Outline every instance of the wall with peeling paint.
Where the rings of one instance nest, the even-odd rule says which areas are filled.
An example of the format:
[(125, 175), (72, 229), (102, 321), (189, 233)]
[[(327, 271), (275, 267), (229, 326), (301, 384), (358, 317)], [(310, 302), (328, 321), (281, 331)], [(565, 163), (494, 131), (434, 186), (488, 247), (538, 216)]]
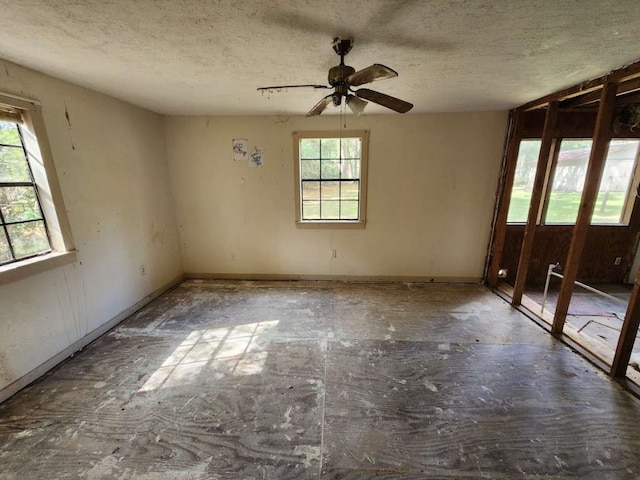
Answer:
[[(347, 116), (347, 128), (370, 130), (369, 190), (366, 228), (362, 230), (342, 229), (299, 229), (295, 223), (292, 131), (340, 129), (340, 117), (165, 117), (165, 127), (171, 180), (176, 204), (184, 267), (187, 273), (259, 274), (406, 277), (464, 280), (479, 280), (482, 275), (488, 240), (508, 112), (477, 112), (418, 115)], [(253, 168), (232, 159), (231, 143), (233, 138), (248, 138), (251, 147), (258, 145), (265, 147), (264, 167)], [(331, 250), (337, 250), (337, 258), (331, 258)]]
[[(73, 345), (86, 335), (127, 311), (151, 293), (175, 280), (182, 274), (173, 202), (170, 193), (162, 120), (160, 116), (109, 97), (0, 60), (0, 90), (40, 101), (61, 187), (78, 253), (78, 261), (0, 287), (0, 391)], [(141, 276), (139, 266), (146, 265), (146, 276)]]

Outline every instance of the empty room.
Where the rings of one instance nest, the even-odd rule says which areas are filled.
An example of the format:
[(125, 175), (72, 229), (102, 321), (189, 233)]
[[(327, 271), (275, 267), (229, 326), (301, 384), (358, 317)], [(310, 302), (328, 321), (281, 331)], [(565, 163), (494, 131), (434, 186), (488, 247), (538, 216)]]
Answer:
[(640, 320), (640, 7), (637, 1), (433, 1), (407, 0), (302, 1), (0, 0), (3, 22), (0, 32), (0, 479), (170, 480), (247, 479), (640, 479), (640, 342), (636, 342)]

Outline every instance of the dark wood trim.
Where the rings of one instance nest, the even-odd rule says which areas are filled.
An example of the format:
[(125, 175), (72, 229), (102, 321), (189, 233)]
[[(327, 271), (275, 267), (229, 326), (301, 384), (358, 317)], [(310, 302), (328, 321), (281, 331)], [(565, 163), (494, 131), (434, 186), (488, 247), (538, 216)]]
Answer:
[(501, 179), (498, 194), (498, 204), (496, 217), (494, 223), (494, 227), (493, 240), (491, 245), (489, 270), (488, 273), (488, 285), (495, 289), (498, 283), (498, 272), (500, 268), (500, 263), (506, 235), (507, 219), (509, 207), (511, 190), (512, 190), (519, 147), (524, 125), (524, 114), (514, 111), (510, 125), (510, 130), (505, 149), (505, 158), (503, 164), (503, 175)]
[(550, 159), (554, 150), (555, 139), (553, 135), (558, 117), (558, 102), (553, 101), (549, 105), (546, 114), (540, 151), (537, 164), (528, 217), (523, 239), (512, 299), (512, 305), (520, 305), (525, 286), (534, 244), (535, 233), (538, 221), (540, 208), (549, 173)]
[(631, 92), (630, 92), (620, 96), (617, 98), (616, 105), (618, 107), (622, 107), (632, 103), (636, 103), (640, 102), (640, 91), (636, 90)]
[[(599, 89), (587, 94), (562, 102), (561, 107), (562, 110), (568, 110), (594, 104), (600, 100), (601, 90)], [(618, 85), (617, 90), (617, 95), (622, 96), (626, 99), (632, 93), (640, 90), (640, 78), (635, 78)], [(621, 102), (617, 100), (617, 105), (621, 105)]]
[(604, 167), (607, 150), (610, 141), (617, 88), (616, 83), (608, 82), (603, 86), (599, 107), (586, 177), (580, 205), (566, 262), (563, 273), (563, 278), (555, 311), (552, 332), (557, 335), (562, 332), (566, 318), (583, 250), (586, 240)]

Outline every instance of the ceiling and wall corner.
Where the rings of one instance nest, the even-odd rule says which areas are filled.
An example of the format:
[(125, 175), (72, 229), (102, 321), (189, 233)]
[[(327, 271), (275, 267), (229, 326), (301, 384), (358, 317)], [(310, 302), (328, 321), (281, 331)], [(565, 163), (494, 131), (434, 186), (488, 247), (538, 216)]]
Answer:
[[(340, 60), (330, 48), (333, 36), (354, 37), (355, 44), (346, 62), (358, 69), (380, 62), (400, 72), (400, 77), (375, 84), (377, 90), (415, 103), (413, 113), (506, 110), (554, 91), (599, 76), (639, 58), (640, 2), (633, 0), (589, 0), (558, 2), (546, 0), (501, 0), (429, 2), (413, 0), (288, 1), (242, 1), (102, 0), (33, 0), (29, 2), (1, 1), (4, 23), (0, 33), (0, 57), (110, 95), (158, 113), (178, 115), (294, 115), (306, 113), (323, 95), (314, 90), (291, 90), (264, 96), (255, 90), (258, 86), (325, 82), (328, 69)], [(387, 113), (385, 109), (371, 104), (366, 113)]]

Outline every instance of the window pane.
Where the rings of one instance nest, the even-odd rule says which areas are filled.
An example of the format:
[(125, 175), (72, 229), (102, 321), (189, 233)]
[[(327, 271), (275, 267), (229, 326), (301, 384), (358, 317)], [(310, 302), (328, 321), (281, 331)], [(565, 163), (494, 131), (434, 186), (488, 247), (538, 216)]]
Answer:
[(359, 200), (359, 181), (343, 181), (341, 187), (341, 200)]
[(517, 160), (513, 186), (511, 194), (507, 219), (507, 223), (526, 223), (531, 200), (531, 196), (534, 182), (541, 144), (541, 140), (524, 140), (520, 143)]
[(301, 179), (320, 179), (320, 160), (302, 160), (300, 168), (301, 168)]
[(320, 182), (312, 181), (306, 181), (302, 183), (302, 200), (320, 200)]
[(323, 159), (321, 162), (321, 179), (340, 179), (340, 160), (327, 160)]
[(0, 210), (4, 218), (5, 222), (19, 222), (37, 219), (41, 219), (42, 215), (40, 209), (35, 192), (34, 187), (0, 187)]
[(361, 158), (360, 152), (361, 148), (361, 142), (360, 138), (343, 138), (341, 143), (342, 153), (342, 159), (357, 159)]
[(300, 159), (320, 159), (320, 139), (300, 139)]
[(342, 138), (337, 134), (331, 138), (310, 138), (300, 139), (299, 176), (301, 193), (299, 209), (301, 220), (320, 220), (324, 221), (355, 220), (360, 219), (360, 178), (363, 159), (361, 157), (363, 151), (362, 138), (358, 137)]
[(340, 212), (340, 218), (343, 219), (358, 220), (358, 206), (359, 202), (351, 200), (341, 201)]
[(360, 179), (360, 160), (347, 159), (342, 161), (342, 165), (341, 178), (346, 179)]
[(11, 252), (9, 246), (4, 229), (0, 227), (0, 263), (3, 263), (12, 260)]
[(340, 182), (332, 181), (323, 181), (321, 191), (321, 200), (340, 200)]
[(302, 219), (305, 220), (320, 219), (320, 201), (302, 201)]
[(17, 125), (14, 123), (4, 121), (0, 121), (0, 144), (6, 145), (10, 145), (21, 146), (21, 142), (19, 134)]
[(592, 142), (591, 140), (563, 140), (561, 145), (548, 202), (545, 223), (575, 223), (581, 199)]
[(22, 147), (14, 147), (0, 146), (0, 182), (30, 182), (31, 180), (27, 162)]
[(31, 222), (6, 226), (17, 259), (50, 251), (50, 248), (43, 220), (42, 221)]
[(339, 138), (324, 138), (320, 140), (321, 144), (321, 159), (339, 159)]
[(637, 156), (640, 140), (611, 140), (595, 206), (592, 218), (592, 223), (621, 223), (622, 221)]
[(336, 200), (322, 200), (320, 205), (321, 211), (321, 218), (324, 220), (335, 219), (339, 219), (339, 212), (340, 202)]

